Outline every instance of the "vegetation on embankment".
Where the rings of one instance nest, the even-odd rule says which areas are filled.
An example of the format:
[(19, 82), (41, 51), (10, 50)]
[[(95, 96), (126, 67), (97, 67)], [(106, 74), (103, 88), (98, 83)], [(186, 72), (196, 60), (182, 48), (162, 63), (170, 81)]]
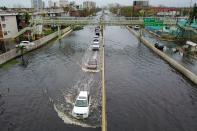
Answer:
[(20, 61), (16, 59), (13, 59), (9, 61), (4, 64), (0, 65), (0, 68), (8, 70), (6, 69), (8, 69), (12, 66), (20, 63)]
[(83, 26), (74, 26), (73, 29), (73, 31), (82, 30), (83, 28)]

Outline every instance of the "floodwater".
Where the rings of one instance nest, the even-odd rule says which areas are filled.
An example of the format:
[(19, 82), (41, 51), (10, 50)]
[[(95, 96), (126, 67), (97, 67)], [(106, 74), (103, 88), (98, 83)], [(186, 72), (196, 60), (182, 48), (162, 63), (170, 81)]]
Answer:
[[(93, 39), (94, 33), (94, 26), (87, 26), (82, 30), (74, 32), (64, 38), (60, 41), (52, 41), (47, 45), (24, 56), (29, 60), (29, 64), (26, 68), (19, 64), (15, 64), (8, 68), (0, 68), (0, 130), (3, 131), (57, 131), (96, 131), (101, 130), (100, 126), (101, 122), (101, 80), (100, 72), (93, 73), (82, 71), (83, 60), (93, 56), (88, 49)], [(104, 29), (105, 43), (105, 65), (107, 97), (107, 123), (109, 131), (197, 131), (197, 87), (183, 76), (141, 43), (124, 27), (115, 27), (111, 26)], [(91, 98), (91, 104), (90, 117), (85, 120), (77, 120), (71, 117), (72, 104), (80, 90), (86, 90), (90, 92)]]
[(105, 34), (106, 77), (107, 101), (108, 130), (113, 131), (162, 131), (197, 131), (197, 88), (193, 84), (159, 57), (141, 43), (124, 27), (106, 27), (104, 34)]
[[(0, 71), (0, 123), (1, 131), (13, 130), (14, 131), (27, 131), (25, 130), (34, 131), (52, 131), (56, 130), (60, 131), (71, 130), (100, 130), (101, 94), (101, 87), (100, 74), (99, 72), (95, 73), (84, 72), (82, 69), (82, 59), (92, 57), (89, 48), (90, 45), (93, 40), (94, 32), (94, 27), (89, 26), (80, 31), (74, 32), (64, 38), (60, 41), (52, 41), (46, 46), (25, 55), (25, 59), (28, 59), (29, 64), (26, 68), (20, 65), (20, 63), (7, 68), (1, 68)], [(77, 95), (82, 90), (89, 91), (91, 96), (91, 106), (89, 118), (83, 121), (75, 119), (71, 116), (72, 104), (74, 102)], [(20, 62), (20, 58), (16, 59)], [(99, 57), (99, 52), (97, 52), (97, 53)]]
[(154, 44), (154, 43), (159, 42), (166, 46), (166, 50), (165, 53), (175, 60), (188, 69), (197, 75), (197, 60), (191, 56), (187, 55), (184, 55), (179, 52), (173, 52), (173, 48), (174, 49), (178, 47), (182, 47), (185, 43), (181, 42), (183, 43), (177, 42), (172, 42), (162, 41), (157, 39), (153, 36), (147, 33), (144, 33), (144, 36), (146, 39)]

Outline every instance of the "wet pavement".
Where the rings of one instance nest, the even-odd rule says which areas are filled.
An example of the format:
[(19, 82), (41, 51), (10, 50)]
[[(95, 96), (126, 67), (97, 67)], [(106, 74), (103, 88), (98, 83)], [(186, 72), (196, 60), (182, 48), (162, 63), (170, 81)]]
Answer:
[[(52, 41), (47, 45), (24, 56), (29, 60), (29, 65), (25, 68), (19, 64), (15, 64), (8, 68), (0, 68), (0, 123), (1, 131), (6, 131), (10, 130), (15, 131), (55, 131), (53, 130), (63, 131), (67, 130), (72, 131), (96, 131), (101, 130), (100, 126), (101, 122), (101, 89), (100, 72), (94, 73), (84, 72), (82, 69), (83, 59), (93, 55), (87, 51), (94, 35), (94, 26), (87, 26), (82, 30), (74, 32), (64, 38), (60, 41)], [(109, 26), (104, 29), (105, 42), (106, 78), (107, 100), (107, 123), (109, 131), (126, 131), (130, 130), (139, 131), (197, 131), (197, 87), (183, 76), (141, 43), (124, 27), (117, 27)], [(73, 119), (71, 115), (72, 105), (79, 90), (89, 90), (92, 98), (90, 117), (82, 121)]]

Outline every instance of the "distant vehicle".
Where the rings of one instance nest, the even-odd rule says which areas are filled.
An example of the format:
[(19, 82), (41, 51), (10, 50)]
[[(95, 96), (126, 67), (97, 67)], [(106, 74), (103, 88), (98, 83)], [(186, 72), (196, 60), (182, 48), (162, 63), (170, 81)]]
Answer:
[(95, 32), (95, 35), (100, 36), (100, 32)]
[(158, 42), (156, 42), (154, 46), (158, 49), (162, 51), (163, 51), (164, 47), (164, 45)]
[(95, 29), (95, 31), (98, 30), (100, 31), (100, 27), (98, 25)]
[(135, 25), (134, 28), (134, 30), (139, 30), (140, 28), (140, 26), (139, 25)]
[(20, 44), (16, 45), (16, 47), (22, 47), (23, 46), (28, 49), (29, 48), (35, 45), (35, 43), (28, 41), (21, 41)]
[(98, 39), (94, 39), (93, 42), (95, 44), (99, 44), (99, 40)]
[(80, 91), (80, 92), (76, 99), (75, 103), (73, 103), (74, 106), (72, 112), (72, 116), (78, 119), (83, 119), (88, 118), (89, 114), (90, 100), (89, 93), (86, 91)]
[(100, 36), (96, 35), (95, 34), (94, 39), (99, 39), (99, 37)]
[(95, 29), (95, 35), (100, 36), (100, 29), (101, 28), (97, 27)]
[(99, 42), (94, 42), (91, 46), (93, 51), (98, 51), (100, 47), (99, 44)]
[(95, 70), (97, 69), (97, 60), (95, 59), (89, 59), (86, 65), (87, 70), (88, 69)]

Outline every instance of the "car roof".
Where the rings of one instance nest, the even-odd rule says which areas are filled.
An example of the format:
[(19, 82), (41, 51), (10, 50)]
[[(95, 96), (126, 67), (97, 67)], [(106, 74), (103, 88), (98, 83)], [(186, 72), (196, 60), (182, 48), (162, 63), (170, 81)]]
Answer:
[(86, 91), (80, 91), (78, 98), (79, 98), (83, 99), (84, 97), (87, 98), (88, 94), (88, 92)]
[(89, 59), (89, 62), (97, 62), (97, 59)]
[(29, 41), (21, 41), (21, 43), (29, 43)]

